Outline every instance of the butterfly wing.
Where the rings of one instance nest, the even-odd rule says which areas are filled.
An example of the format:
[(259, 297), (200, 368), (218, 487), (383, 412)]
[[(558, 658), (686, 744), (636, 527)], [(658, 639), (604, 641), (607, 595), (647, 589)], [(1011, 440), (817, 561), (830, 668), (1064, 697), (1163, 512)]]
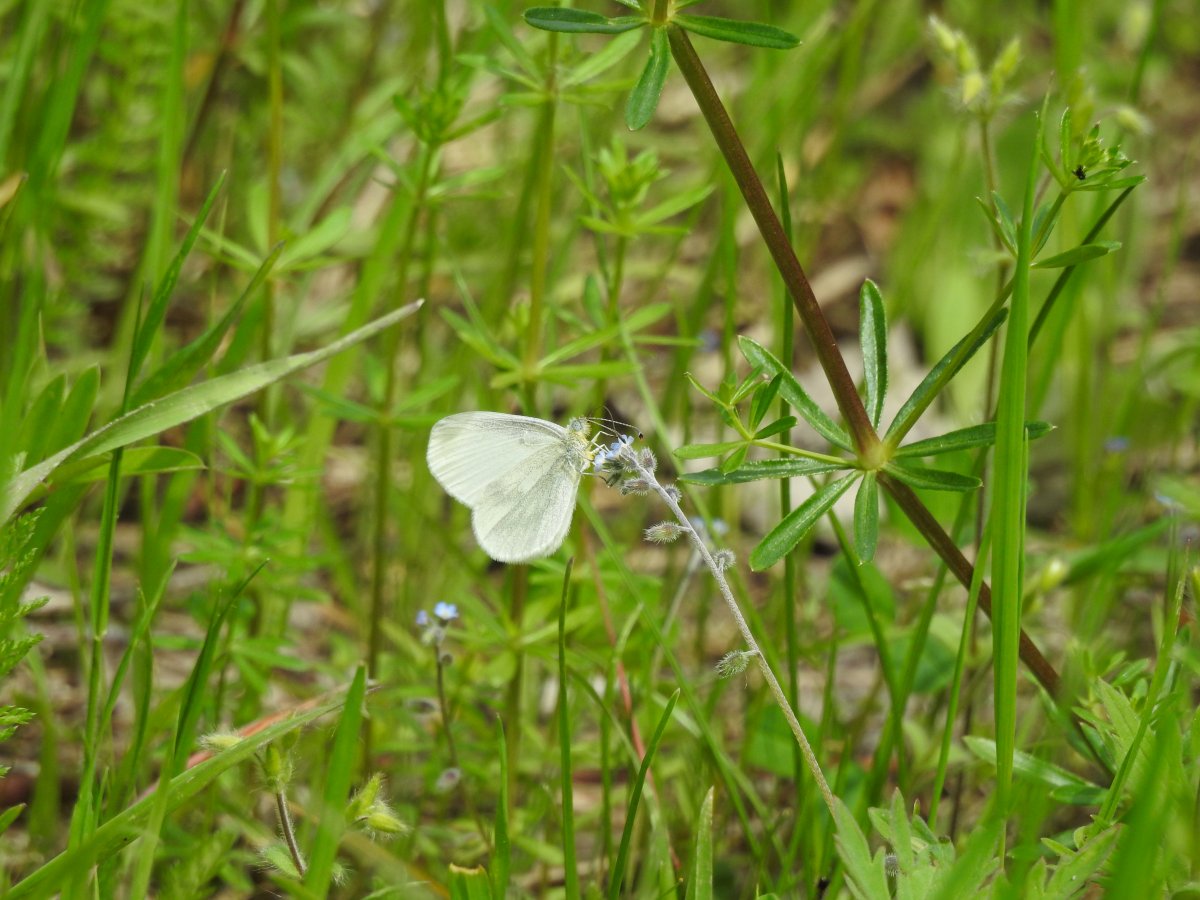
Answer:
[[(523, 562), (552, 554), (562, 543), (570, 529), (581, 472), (577, 459), (561, 441), (559, 447), (547, 447), (524, 459), (523, 463), (494, 480), (473, 510), (472, 525), (479, 544), (492, 559), (510, 563)], [(563, 441), (572, 441), (571, 437), (564, 436)]]
[(568, 432), (559, 425), (534, 418), (490, 412), (467, 412), (449, 416), (436, 423), (432, 430), (427, 451), (427, 463), (434, 477), (452, 497), (473, 508), (486, 496), (492, 483), (525, 465), (528, 459), (544, 452), (560, 453)]

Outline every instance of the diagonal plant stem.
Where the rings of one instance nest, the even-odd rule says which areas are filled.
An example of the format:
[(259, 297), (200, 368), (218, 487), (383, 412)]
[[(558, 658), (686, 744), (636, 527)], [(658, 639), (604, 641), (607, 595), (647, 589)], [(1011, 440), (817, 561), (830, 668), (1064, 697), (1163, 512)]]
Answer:
[[(666, 27), (673, 57), (680, 69), (739, 188), (808, 333), (841, 412), (850, 430), (861, 461), (873, 470), (884, 462), (882, 445), (868, 417), (830, 327), (816, 299), (814, 293), (731, 120), (686, 32), (672, 24)], [(963, 585), (970, 588), (973, 568), (912, 489), (880, 473), (880, 481)], [(1060, 677), (1022, 628), (1020, 639), (1020, 658), (1051, 695), (1058, 697)], [(991, 618), (990, 591), (985, 583), (980, 592), (979, 606)]]
[(839, 409), (849, 426), (859, 453), (869, 457), (879, 446), (879, 440), (870, 422), (828, 322), (821, 311), (815, 295), (734, 126), (685, 31), (674, 25), (667, 27), (673, 56), (693, 93), (709, 127), (742, 194), (812, 341), (820, 363), (833, 390)]
[(783, 713), (814, 779), (831, 814), (835, 811), (833, 795), (793, 708), (765, 656), (762, 652), (723, 572), (723, 568), (715, 559), (706, 544), (679, 505), (677, 496), (659, 483), (651, 466), (644, 465), (638, 454), (629, 447), (622, 447), (619, 459), (628, 466), (629, 471), (644, 481), (648, 489), (656, 494), (671, 511), (683, 532), (687, 534), (695, 550), (709, 570), (738, 628), (749, 654), (755, 659), (774, 700)]

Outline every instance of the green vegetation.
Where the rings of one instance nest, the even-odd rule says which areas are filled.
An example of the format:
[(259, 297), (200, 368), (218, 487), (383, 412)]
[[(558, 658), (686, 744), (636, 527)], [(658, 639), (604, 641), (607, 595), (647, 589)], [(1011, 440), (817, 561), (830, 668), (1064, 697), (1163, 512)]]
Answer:
[[(0, 4), (0, 894), (11, 897), (253, 896), (662, 898), (1192, 896), (1200, 892), (1200, 658), (1195, 649), (1196, 440), (1200, 390), (1194, 157), (1200, 18), (1172, 0), (984, 4), (808, 3), (579, 0), (577, 8), (523, 3), (41, 2)], [(564, 547), (528, 564), (496, 565), (475, 544), (469, 510), (447, 497), (425, 463), (430, 428), (442, 417), (471, 409), (604, 424)]]

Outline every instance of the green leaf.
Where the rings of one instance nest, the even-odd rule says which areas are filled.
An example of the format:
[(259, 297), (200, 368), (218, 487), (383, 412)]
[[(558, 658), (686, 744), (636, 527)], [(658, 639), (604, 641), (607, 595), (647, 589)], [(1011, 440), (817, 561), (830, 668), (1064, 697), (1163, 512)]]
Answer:
[(664, 88), (669, 66), (670, 54), (667, 36), (664, 28), (654, 28), (651, 34), (650, 54), (645, 66), (628, 98), (625, 114), (626, 126), (634, 132), (644, 127), (652, 118)]
[(684, 376), (696, 390), (716, 405), (721, 406), (725, 405), (724, 401), (716, 394), (711, 391), (704, 386), (689, 372), (685, 372)]
[(610, 876), (609, 889), (609, 900), (617, 900), (621, 895), (622, 884), (628, 861), (636, 815), (647, 775), (651, 764), (655, 756), (680, 695), (678, 687), (667, 701), (654, 733), (647, 747), (638, 771), (630, 787), (630, 792), (625, 815), (625, 822), (616, 860)]
[(511, 841), (508, 829), (508, 822), (510, 817), (508, 788), (509, 782), (509, 752), (502, 718), (496, 717), (496, 751), (499, 762), (498, 785), (499, 796), (494, 818), (494, 842), (495, 846), (491, 884), (494, 895), (500, 899), (506, 896), (510, 878), (511, 854)]
[[(1015, 255), (1015, 239), (1011, 231), (1012, 223), (1003, 219), (996, 208), (988, 204), (982, 197), (976, 197), (976, 202), (980, 207), (992, 228), (994, 234), (1008, 250), (1010, 254)], [(998, 195), (993, 195), (998, 201)]]
[(706, 485), (718, 485), (742, 483), (766, 479), (776, 479), (814, 475), (844, 469), (849, 465), (805, 458), (753, 461), (732, 472), (723, 472), (716, 468), (693, 473), (681, 473), (678, 480), (687, 483)]
[(916, 422), (924, 411), (946, 385), (991, 337), (1007, 316), (1007, 309), (1003, 307), (997, 309), (978, 327), (954, 345), (930, 371), (902, 406), (885, 435), (889, 443), (897, 444)]
[(689, 32), (713, 39), (770, 49), (791, 49), (799, 45), (800, 39), (785, 30), (766, 24), (733, 20), (719, 17), (697, 15), (677, 14), (672, 21)]
[(149, 351), (154, 338), (165, 316), (167, 306), (184, 263), (199, 236), (224, 181), (225, 177), (224, 171), (211, 190), (196, 218), (186, 235), (179, 251), (160, 280), (153, 297), (145, 312), (133, 342), (128, 368), (129, 377), (136, 377)]
[(173, 390), (177, 390), (187, 384), (212, 358), (227, 333), (239, 317), (244, 306), (252, 296), (257, 296), (259, 289), (270, 273), (284, 248), (284, 244), (280, 242), (260, 265), (246, 287), (217, 323), (208, 328), (203, 334), (180, 349), (168, 355), (157, 369), (147, 376), (133, 393), (130, 402), (131, 407), (139, 406)]
[(636, 29), (648, 23), (643, 17), (627, 16), (610, 19), (597, 13), (581, 10), (559, 7), (536, 7), (525, 11), (522, 18), (533, 27), (548, 31), (563, 33), (585, 33), (618, 34)]
[[(154, 794), (145, 797), (101, 825), (77, 846), (60, 854), (33, 871), (26, 879), (9, 889), (7, 898), (36, 897), (47, 896), (55, 892), (73, 872), (89, 868), (97, 859), (115, 852), (135, 838), (141, 831), (154, 801)], [(203, 791), (223, 772), (249, 759), (267, 744), (316, 720), (341, 706), (342, 701), (338, 699), (286, 718), (244, 738), (232, 746), (195, 765), (171, 779), (168, 791), (168, 812), (177, 808)]]
[(65, 463), (97, 456), (155, 435), (249, 395), (296, 372), (321, 362), (399, 322), (416, 312), (425, 301), (417, 301), (377, 319), (318, 350), (266, 362), (183, 389), (159, 400), (148, 403), (107, 424), (88, 436), (21, 473), (10, 481), (0, 506), (0, 522), (5, 521), (23, 505), (33, 490)]
[(639, 227), (647, 227), (672, 217), (696, 205), (709, 195), (713, 189), (712, 184), (701, 184), (689, 190), (682, 191), (665, 201), (638, 215), (635, 221)]
[(559, 83), (565, 89), (584, 83), (602, 74), (628, 55), (641, 40), (641, 35), (632, 32), (622, 34), (607, 43), (599, 52), (585, 56), (577, 65), (564, 74)]
[(685, 445), (676, 449), (672, 454), (679, 459), (696, 459), (720, 456), (734, 449), (744, 446), (744, 442), (740, 440), (723, 442)]
[(450, 876), (450, 900), (490, 900), (494, 898), (488, 873), (482, 866), (467, 868), (451, 863), (449, 868)]
[[(894, 453), (893, 458), (916, 457), (925, 457), (977, 447), (991, 445), (995, 440), (995, 423), (985, 423), (981, 425), (971, 426), (934, 437), (914, 442), (899, 448)], [(1030, 440), (1040, 438), (1054, 429), (1049, 423), (1037, 421), (1026, 423), (1026, 433)]]
[[(121, 466), (121, 476), (125, 477), (183, 471), (199, 470), (206, 468), (202, 459), (193, 453), (175, 447), (153, 446), (128, 449), (122, 457)], [(56, 474), (53, 483), (57, 486), (103, 481), (107, 476), (108, 458), (103, 456), (63, 465)]]
[(763, 440), (793, 428), (797, 423), (796, 417), (788, 415), (777, 419), (755, 432), (754, 437), (757, 440)]
[(770, 377), (779, 374), (783, 375), (779, 393), (816, 431), (836, 446), (849, 451), (853, 450), (849, 435), (826, 415), (804, 390), (791, 372), (765, 348), (750, 338), (741, 335), (739, 345), (744, 356), (751, 365), (761, 369)]
[(468, 320), (452, 310), (444, 308), (441, 311), (442, 316), (463, 342), (489, 362), (500, 368), (516, 369), (521, 366), (520, 360), (508, 350), (500, 345), (481, 324)]
[(750, 427), (757, 429), (765, 416), (778, 393), (782, 378), (781, 374), (776, 374), (765, 387), (759, 389), (752, 399), (750, 414)]
[(737, 470), (744, 462), (749, 449), (748, 445), (743, 444), (732, 452), (729, 457), (724, 460), (719, 464), (718, 469), (725, 472)]
[(854, 472), (824, 486), (792, 511), (774, 528), (764, 538), (750, 555), (751, 570), (760, 571), (771, 566), (793, 549), (820, 517), (824, 515), (849, 488), (858, 477), (859, 473)]
[[(1053, 790), (1065, 789), (1078, 792), (1080, 796), (1091, 796), (1085, 803), (1098, 803), (1105, 793), (1105, 788), (1084, 779), (1053, 763), (1021, 751), (1014, 751), (1013, 770), (1017, 775)], [(996, 742), (988, 738), (966, 735), (961, 740), (975, 756), (994, 767), (996, 763)]]
[(695, 837), (692, 861), (686, 891), (685, 900), (713, 900), (713, 814), (714, 788), (710, 787), (703, 800), (694, 828)]
[(887, 332), (886, 313), (883, 299), (876, 284), (868, 278), (860, 289), (860, 341), (864, 363), (865, 396), (864, 403), (872, 425), (878, 428), (887, 388), (888, 373), (887, 366)]
[(856, 498), (854, 510), (855, 547), (860, 563), (871, 562), (877, 546), (879, 521), (877, 480), (875, 472), (866, 472), (863, 477)]
[(834, 817), (836, 825), (835, 843), (845, 868), (846, 877), (853, 895), (864, 900), (891, 900), (884, 868), (883, 851), (879, 850), (872, 856), (866, 837), (848, 808), (840, 798), (834, 797)]
[(317, 896), (326, 896), (331, 883), (338, 847), (346, 825), (345, 807), (348, 802), (352, 775), (357, 769), (359, 748), (358, 741), (361, 731), (366, 681), (366, 671), (364, 665), (359, 665), (347, 694), (340, 719), (324, 766), (325, 784), (321, 802), (316, 811), (317, 819), (316, 831), (310, 853), (309, 866), (304, 878), (304, 884)]
[(894, 462), (890, 462), (884, 467), (885, 471), (900, 481), (912, 487), (920, 489), (961, 492), (977, 490), (982, 483), (979, 478), (960, 474), (956, 472), (936, 469), (919, 468)]
[(1050, 269), (1076, 265), (1089, 260), (1101, 257), (1118, 249), (1122, 246), (1120, 242), (1109, 241), (1079, 245), (1065, 252), (1034, 263), (1033, 268)]

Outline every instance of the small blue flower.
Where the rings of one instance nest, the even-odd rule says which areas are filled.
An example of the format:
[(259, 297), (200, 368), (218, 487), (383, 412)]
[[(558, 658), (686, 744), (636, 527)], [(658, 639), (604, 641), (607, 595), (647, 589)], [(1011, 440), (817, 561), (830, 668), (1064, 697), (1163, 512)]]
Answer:
[(416, 615), (416, 625), (423, 628), (430, 624), (430, 619), (428, 613), (422, 609)]
[(1128, 450), (1130, 443), (1130, 439), (1125, 436), (1114, 436), (1107, 439), (1104, 444), (1105, 451), (1109, 453), (1120, 453)]
[(455, 604), (439, 601), (434, 608), (434, 614), (442, 623), (447, 623), (458, 618), (459, 614)]

